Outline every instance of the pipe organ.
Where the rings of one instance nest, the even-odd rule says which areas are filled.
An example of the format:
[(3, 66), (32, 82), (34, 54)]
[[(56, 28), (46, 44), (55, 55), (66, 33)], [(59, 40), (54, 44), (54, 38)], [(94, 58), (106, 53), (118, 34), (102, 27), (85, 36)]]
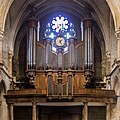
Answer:
[(84, 43), (85, 41), (84, 45), (85, 43), (84, 47), (85, 45), (84, 51), (85, 49), (84, 56), (85, 56), (84, 61), (84, 70), (93, 70), (94, 69), (93, 65), (94, 67), (94, 63), (92, 62), (94, 62), (93, 58), (94, 54), (94, 45), (93, 47), (94, 43), (94, 39), (93, 26), (93, 20), (91, 19), (85, 19), (83, 22), (84, 35), (83, 33), (84, 37)]
[(31, 18), (27, 20), (28, 29), (27, 36), (27, 72), (28, 70), (27, 74), (32, 80), (33, 78), (32, 77), (34, 76), (36, 68), (36, 56), (37, 50), (36, 52), (37, 46), (37, 27), (38, 21), (36, 19), (32, 18)]
[(45, 65), (46, 63), (46, 68), (52, 67), (51, 66), (51, 59), (52, 47), (51, 43), (49, 39), (46, 39), (46, 61)]
[[(43, 12), (40, 17), (41, 17), (41, 26), (40, 30), (42, 31), (39, 36), (40, 39), (37, 40), (37, 36), (38, 30), (37, 25), (39, 28), (38, 22), (35, 18), (31, 18), (26, 21), (27, 25), (27, 40), (25, 36), (20, 44), (19, 53), (19, 64), (23, 67), (18, 67), (22, 74), (17, 74), (22, 78), (17, 78), (16, 82), (11, 81), (11, 85), (13, 88), (13, 90), (8, 90), (6, 95), (4, 95), (9, 108), (9, 112), (11, 116), (11, 120), (15, 119), (16, 120), (31, 120), (76, 120), (99, 119), (110, 120), (110, 104), (116, 103), (117, 97), (114, 90), (109, 90), (101, 89), (107, 84), (103, 81), (99, 86), (99, 81), (95, 81), (94, 76), (95, 70), (101, 69), (98, 65), (102, 63), (100, 53), (94, 54), (94, 49), (100, 52), (100, 48), (94, 48), (94, 42), (96, 46), (97, 37), (94, 41), (94, 21), (89, 18), (83, 19), (83, 36), (81, 37), (81, 30), (79, 22), (81, 23), (81, 20), (75, 16), (70, 20), (76, 25), (74, 30), (74, 25), (66, 17), (59, 15), (53, 18), (51, 22), (46, 20), (51, 16), (42, 19)], [(96, 68), (94, 71), (94, 63), (98, 62), (95, 65)], [(95, 56), (95, 62), (93, 61)], [(23, 73), (24, 71), (24, 78), (23, 78)], [(23, 71), (22, 68), (26, 69)], [(80, 38), (83, 38), (82, 41)]]
[[(91, 19), (87, 19), (83, 20), (84, 36), (84, 40), (78, 41), (76, 37), (76, 33), (75, 33), (73, 24), (71, 22), (70, 25), (70, 35), (68, 32), (64, 34), (63, 34), (64, 29), (59, 26), (56, 29), (57, 35), (58, 36), (55, 36), (53, 31), (51, 34), (51, 29), (50, 24), (47, 24), (47, 29), (49, 29), (45, 31), (45, 37), (43, 41), (37, 41), (37, 22), (39, 22), (35, 19), (28, 19), (27, 21), (28, 29), (27, 50), (27, 71), (28, 77), (34, 79), (37, 88), (41, 89), (41, 91), (45, 92), (48, 96), (57, 95), (68, 95), (72, 96), (75, 90), (77, 90), (85, 87), (86, 82), (85, 78), (86, 74), (89, 75), (94, 69), (94, 41), (93, 24), (93, 20)], [(63, 22), (64, 28), (65, 24), (67, 27), (67, 22), (65, 23)], [(54, 19), (52, 23), (53, 23), (53, 25), (55, 21)], [(54, 24), (54, 26), (54, 30), (56, 26)]]

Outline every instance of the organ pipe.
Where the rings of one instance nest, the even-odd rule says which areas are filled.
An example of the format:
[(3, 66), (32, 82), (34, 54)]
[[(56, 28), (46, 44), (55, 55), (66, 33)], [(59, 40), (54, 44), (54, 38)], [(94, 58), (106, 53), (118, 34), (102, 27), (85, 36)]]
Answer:
[(37, 27), (38, 21), (36, 19), (32, 18), (31, 18), (27, 20), (28, 31), (27, 38), (27, 66), (28, 70), (32, 70), (30, 69), (35, 70), (36, 68), (36, 51), (37, 37)]
[(51, 65), (51, 53), (52, 47), (50, 43), (48, 42), (47, 41), (46, 48), (46, 63), (47, 67), (50, 67)]
[(62, 70), (62, 58), (63, 60), (62, 56), (62, 52), (60, 50), (58, 53), (58, 69), (61, 70)]
[(70, 39), (70, 41), (69, 45), (70, 43), (69, 48), (69, 62), (70, 68), (73, 68), (74, 70), (75, 59), (74, 55), (75, 57), (75, 49), (74, 40), (75, 42), (74, 38), (72, 39)]
[(87, 20), (86, 18), (83, 22), (84, 35), (85, 47), (84, 45), (85, 49), (84, 47), (85, 51), (84, 55), (85, 53), (84, 58), (84, 69), (87, 70), (93, 70), (93, 65), (94, 67), (93, 62), (94, 61), (93, 58), (94, 53), (93, 55), (94, 50), (94, 46), (93, 48), (94, 42), (94, 38), (93, 25), (94, 23), (92, 19), (87, 18)]

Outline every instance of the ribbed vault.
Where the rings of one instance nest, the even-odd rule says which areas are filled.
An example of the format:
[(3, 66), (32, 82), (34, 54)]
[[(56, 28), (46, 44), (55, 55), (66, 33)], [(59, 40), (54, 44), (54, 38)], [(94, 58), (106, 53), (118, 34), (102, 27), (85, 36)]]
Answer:
[[(87, 16), (86, 11), (88, 11), (91, 13), (92, 17), (97, 23), (101, 30), (104, 36), (104, 39), (106, 42), (109, 35), (108, 31), (109, 27), (109, 23), (108, 22), (110, 18), (110, 11), (108, 6), (106, 2), (107, 1), (101, 0), (102, 1), (88, 0), (56, 0), (40, 0), (42, 1), (34, 0), (24, 0), (20, 1), (18, 0), (14, 0), (14, 1), (11, 6), (8, 13), (7, 18), (10, 22), (9, 29), (11, 31), (10, 38), (10, 49), (14, 48), (14, 45), (16, 37), (20, 28), (25, 20), (30, 16), (31, 6), (34, 7), (35, 14), (36, 18), (40, 19), (45, 16), (51, 13), (53, 13), (57, 11), (61, 10), (74, 15), (75, 16), (80, 17), (78, 18), (83, 19)], [(6, 24), (8, 24), (7, 21)], [(105, 33), (107, 34), (104, 34)]]
[[(96, 21), (96, 27), (97, 25), (95, 32), (96, 38), (97, 38), (101, 47), (102, 55), (104, 55), (105, 51), (110, 51), (111, 44), (107, 44), (110, 43), (111, 25), (114, 26), (114, 23), (111, 11), (109, 7), (107, 2), (104, 0), (99, 1), (93, 0), (50, 0), (40, 0), (42, 1), (34, 0), (24, 0), (18, 1), (20, 0), (14, 0), (12, 3), (7, 14), (7, 16), (5, 26), (5, 30), (4, 30), (7, 36), (6, 36), (8, 39), (8, 44), (10, 51), (14, 51), (19, 51), (19, 47), (20, 43), (26, 32), (25, 31), (25, 26), (24, 24), (26, 20), (30, 17), (31, 13), (31, 7), (33, 8), (34, 6), (34, 14), (37, 19), (41, 20), (43, 17), (56, 12), (58, 11), (62, 11), (75, 16), (82, 20), (87, 17), (87, 13), (91, 13), (91, 17)], [(13, 52), (13, 54), (17, 54), (19, 53), (15, 53)], [(16, 40), (17, 44), (15, 43)]]

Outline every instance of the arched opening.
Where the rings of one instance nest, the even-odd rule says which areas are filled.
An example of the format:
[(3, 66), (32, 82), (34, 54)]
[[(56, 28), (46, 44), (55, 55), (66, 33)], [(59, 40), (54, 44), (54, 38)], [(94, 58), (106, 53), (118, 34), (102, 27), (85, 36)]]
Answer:
[[(77, 47), (76, 56), (78, 53), (78, 57), (76, 58), (76, 62), (75, 69), (80, 70), (84, 69), (83, 68), (83, 63), (82, 59), (84, 59), (84, 52), (83, 48), (84, 46), (82, 42), (83, 42), (82, 37), (83, 30), (81, 26), (82, 22), (80, 21), (84, 20), (80, 18), (68, 13), (62, 12), (64, 11), (60, 12), (58, 10), (58, 12), (46, 15), (47, 16), (41, 17), (39, 22), (40, 24), (39, 35), (39, 39), (37, 43), (38, 44), (37, 51), (37, 64), (38, 70), (44, 70), (45, 68), (45, 48), (43, 47), (45, 43), (45, 32), (47, 23), (51, 22), (53, 16), (56, 15), (60, 15), (61, 12), (63, 15), (67, 15), (68, 18), (69, 16), (69, 21), (73, 21), (71, 22), (74, 23), (74, 28), (76, 33), (76, 37), (77, 41), (76, 42), (77, 44), (80, 43)], [(15, 70), (16, 72), (18, 73), (14, 74), (12, 75), (17, 76), (18, 79), (21, 78), (25, 77), (26, 73), (26, 63), (27, 41), (27, 33), (26, 29), (27, 27), (25, 23), (24, 22), (20, 29), (18, 33), (14, 47), (15, 54), (14, 55), (14, 61), (18, 61), (18, 63), (13, 62), (13, 74)], [(103, 57), (102, 54), (104, 53), (100, 51), (103, 50), (100, 45), (103, 44), (103, 37), (100, 35), (102, 34), (99, 27), (97, 25), (94, 32), (95, 32), (94, 49), (95, 53), (94, 56), (95, 67), (94, 65), (95, 71), (95, 75), (97, 76), (101, 76), (102, 78), (102, 61)], [(66, 62), (70, 60), (67, 60), (69, 55), (67, 54), (67, 50), (63, 58), (64, 60), (64, 64), (67, 65), (63, 67), (66, 69), (68, 69), (68, 62)], [(57, 65), (56, 66), (57, 57), (55, 52), (54, 50), (53, 59), (54, 60), (52, 64), (56, 67), (52, 69), (56, 69)], [(16, 70), (16, 68), (14, 64), (16, 64), (17, 67), (17, 72)], [(24, 31), (24, 35), (23, 33), (22, 31)], [(101, 38), (98, 37), (101, 36)], [(97, 24), (96, 22), (95, 24)], [(99, 29), (99, 33), (98, 31)], [(53, 42), (52, 44), (54, 44)], [(100, 39), (102, 40), (99, 40)], [(53, 48), (52, 49), (53, 51)], [(78, 64), (80, 65), (77, 65)]]
[[(5, 33), (9, 32), (5, 38), (7, 41), (3, 40), (3, 53), (3, 57), (5, 65), (9, 68), (10, 64), (7, 60), (9, 58), (8, 53), (9, 50), (13, 50), (13, 74), (14, 80), (13, 91), (8, 91), (8, 98), (7, 99), (11, 100), (9, 93), (13, 98), (13, 102), (15, 103), (19, 101), (21, 104), (12, 104), (10, 111), (16, 113), (13, 116), (17, 119), (32, 119), (32, 114), (34, 118), (37, 113), (37, 109), (35, 108), (41, 107), (38, 109), (38, 118), (44, 120), (46, 116), (48, 120), (49, 119), (57, 119), (61, 120), (70, 119), (82, 119), (88, 116), (95, 119), (102, 116), (94, 117), (96, 112), (99, 116), (99, 111), (103, 110), (102, 111), (103, 116), (103, 120), (106, 118), (105, 114), (109, 114), (109, 106), (107, 106), (108, 110), (105, 113), (106, 107), (94, 110), (94, 107), (89, 109), (88, 105), (95, 106), (105, 106), (106, 101), (109, 102), (115, 99), (114, 91), (110, 91), (98, 89), (94, 88), (105, 88), (102, 85), (103, 81), (103, 77), (106, 77), (106, 72), (103, 67), (103, 63), (108, 64), (108, 72), (110, 69), (110, 63), (108, 59), (106, 59), (106, 51), (109, 52), (111, 46), (107, 44), (111, 38), (110, 34), (113, 27), (110, 26), (113, 20), (108, 6), (105, 0), (97, 1), (93, 0), (91, 1), (81, 0), (83, 1), (73, 0), (69, 1), (57, 0), (58, 1), (50, 0), (49, 1), (45, 0), (41, 1), (33, 0), (28, 1), (24, 0), (20, 1), (18, 0), (14, 0), (13, 4), (12, 4), (7, 16)], [(89, 82), (91, 76), (97, 80), (99, 80), (95, 78), (100, 78), (101, 81), (93, 81), (94, 83), (90, 86), (89, 84), (85, 85)], [(54, 107), (54, 102), (62, 103), (62, 106), (58, 108)], [(47, 108), (49, 105), (53, 105), (49, 110)], [(74, 108), (75, 112), (70, 110), (69, 108)], [(46, 27), (47, 23), (51, 23), (51, 20), (53, 23), (47, 26)], [(36, 33), (39, 33), (39, 38), (36, 37)], [(37, 28), (37, 20), (39, 23), (39, 28)], [(97, 84), (101, 84), (100, 87), (96, 85)], [(68, 31), (67, 32), (67, 27), (70, 27)], [(24, 109), (27, 104), (28, 108)], [(56, 14), (56, 18), (52, 17)], [(0, 103), (4, 104), (4, 100)], [(65, 14), (64, 20), (62, 19)], [(111, 94), (105, 94), (107, 93), (113, 93)], [(26, 104), (26, 101), (30, 103)], [(47, 104), (52, 102), (53, 104)], [(43, 108), (46, 111), (42, 111)], [(50, 112), (52, 108), (53, 112)], [(28, 110), (27, 113), (24, 111)], [(68, 20), (65, 18), (69, 18)], [(70, 21), (68, 25), (67, 23)], [(93, 84), (95, 83), (95, 87)], [(20, 114), (18, 113), (23, 112)]]

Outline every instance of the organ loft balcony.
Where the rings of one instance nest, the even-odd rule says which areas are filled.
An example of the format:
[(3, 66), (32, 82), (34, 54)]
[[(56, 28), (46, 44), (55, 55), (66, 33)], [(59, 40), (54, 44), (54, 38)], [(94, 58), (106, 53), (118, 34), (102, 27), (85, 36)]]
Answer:
[[(9, 90), (6, 96), (10, 100), (17, 101), (15, 100), (26, 101), (30, 101), (34, 100), (39, 102), (41, 101), (45, 102), (56, 101), (84, 102), (105, 102), (116, 103), (116, 96), (114, 90), (106, 90), (106, 82), (103, 78), (102, 73), (105, 71), (102, 65), (102, 57), (101, 50), (99, 42), (94, 33), (97, 28), (94, 28), (95, 21), (90, 18), (87, 18), (82, 21), (81, 22), (82, 29), (74, 25), (75, 23), (70, 22), (67, 18), (61, 15), (58, 15), (51, 20), (51, 22), (46, 23), (46, 28), (44, 32), (44, 38), (40, 38), (40, 40), (37, 40), (37, 30), (38, 22), (35, 18), (31, 18), (26, 21), (27, 25), (27, 37), (24, 37), (21, 41), (19, 51), (13, 59), (13, 76), (15, 76), (16, 80), (11, 82), (11, 88), (14, 90)], [(82, 33), (78, 30), (81, 29)], [(79, 35), (83, 35), (82, 37)], [(41, 26), (42, 28), (42, 23)]]
[(116, 96), (114, 90), (106, 90), (105, 87), (105, 83), (101, 81), (96, 78), (92, 78), (95, 80), (94, 83), (87, 85), (83, 71), (75, 71), (70, 69), (68, 70), (58, 70), (60, 71), (54, 70), (49, 69), (45, 71), (38, 70), (37, 72), (36, 70), (36, 75), (34, 79), (34, 85), (28, 82), (24, 82), (28, 80), (24, 79), (23, 81), (18, 81), (11, 84), (14, 84), (14, 88), (13, 90), (9, 90), (6, 96), (9, 103), (12, 99), (12, 101), (20, 100), (18, 101), (31, 101), (34, 99), (39, 102), (41, 101), (44, 102), (57, 102), (61, 101), (66, 102), (66, 101), (71, 102), (105, 102), (116, 103)]

